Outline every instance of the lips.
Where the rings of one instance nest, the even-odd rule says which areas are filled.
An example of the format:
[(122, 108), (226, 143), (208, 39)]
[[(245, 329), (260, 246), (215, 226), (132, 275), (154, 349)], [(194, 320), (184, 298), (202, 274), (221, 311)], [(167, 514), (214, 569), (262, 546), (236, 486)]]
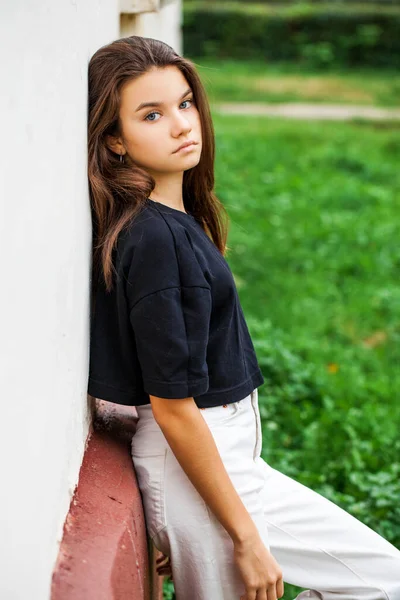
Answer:
[(184, 143), (174, 151), (174, 153), (178, 152), (181, 149), (188, 146), (192, 145), (196, 145), (198, 143), (193, 140), (188, 140), (188, 141)]

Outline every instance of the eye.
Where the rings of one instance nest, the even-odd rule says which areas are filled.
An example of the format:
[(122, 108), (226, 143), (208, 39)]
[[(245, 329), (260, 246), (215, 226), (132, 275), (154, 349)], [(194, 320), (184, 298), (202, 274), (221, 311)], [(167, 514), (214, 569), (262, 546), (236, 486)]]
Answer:
[(150, 113), (146, 116), (144, 120), (153, 121), (158, 119), (149, 119), (149, 117), (153, 115), (159, 114), (161, 114), (157, 112), (153, 112), (151, 113)]
[[(153, 115), (161, 114), (159, 113), (154, 111), (150, 113), (143, 119), (151, 122), (158, 120), (159, 119), (148, 118), (152, 116)], [(186, 103), (188, 102), (192, 103), (193, 101), (193, 97), (182, 102), (181, 105)]]
[(186, 100), (181, 103), (183, 104), (187, 102), (193, 102), (193, 98), (190, 98)]

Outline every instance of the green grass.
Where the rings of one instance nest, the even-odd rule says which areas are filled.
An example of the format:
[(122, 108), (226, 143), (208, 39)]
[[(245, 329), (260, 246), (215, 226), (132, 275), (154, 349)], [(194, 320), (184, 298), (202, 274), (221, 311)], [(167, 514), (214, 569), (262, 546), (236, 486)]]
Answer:
[(370, 3), (357, 2), (347, 3), (343, 2), (319, 3), (308, 2), (288, 3), (279, 3), (273, 4), (266, 2), (246, 2), (223, 0), (223, 2), (216, 2), (213, 0), (185, 0), (184, 4), (185, 8), (196, 9), (206, 9), (211, 12), (216, 11), (231, 11), (246, 12), (247, 14), (274, 15), (279, 15), (286, 14), (291, 15), (326, 14), (330, 12), (337, 14), (377, 14), (381, 13), (397, 15), (400, 13), (400, 6), (396, 5), (384, 5), (377, 3)]
[[(345, 124), (318, 122), (291, 122), (254, 117), (240, 118), (218, 116), (215, 120), (217, 140), (217, 192), (231, 216), (228, 260), (235, 275), (241, 300), (267, 383), (259, 389), (263, 420), (264, 458), (274, 466), (330, 498), (398, 546), (400, 542), (399, 496), (400, 448), (398, 433), (400, 429), (400, 245), (400, 150), (399, 129), (377, 124)], [(293, 588), (287, 587), (286, 599), (294, 597)]]
[[(270, 340), (276, 330), (277, 339), (302, 360), (294, 369), (313, 365), (319, 397), (327, 394), (334, 399), (341, 418), (346, 419), (350, 408), (363, 410), (370, 418), (383, 449), (387, 445), (389, 458), (391, 445), (396, 443), (400, 422), (400, 345), (400, 288), (398, 284), (400, 272), (400, 173), (398, 167), (400, 156), (399, 129), (372, 123), (349, 124), (318, 122), (291, 122), (256, 117), (238, 118), (215, 116), (218, 152), (217, 161), (217, 192), (230, 214), (231, 226), (228, 243), (231, 249), (227, 257), (235, 274), (245, 312), (258, 321), (269, 321), (266, 332)], [(388, 467), (387, 457), (381, 456), (380, 467)], [(256, 337), (264, 332), (260, 326), (253, 331)], [(279, 455), (278, 449), (271, 449), (271, 455)], [(265, 347), (270, 354), (275, 350)]]
[(214, 60), (203, 58), (191, 58), (195, 63), (205, 85), (211, 103), (226, 102), (307, 102), (391, 106), (400, 106), (400, 75), (398, 71), (379, 71), (366, 68), (358, 70), (330, 70), (320, 73), (291, 64), (269, 64), (265, 62), (240, 62), (232, 60)]
[[(266, 383), (258, 389), (263, 426), (263, 458), (274, 467), (329, 498), (399, 547), (400, 543), (400, 445), (398, 433), (400, 429), (400, 169), (400, 125), (363, 122), (345, 123), (289, 121), (269, 118), (214, 115), (217, 142), (216, 191), (230, 215), (227, 259), (235, 276), (239, 294)], [(284, 600), (291, 600), (302, 589), (286, 584)], [(173, 598), (173, 584), (165, 582), (165, 598)]]

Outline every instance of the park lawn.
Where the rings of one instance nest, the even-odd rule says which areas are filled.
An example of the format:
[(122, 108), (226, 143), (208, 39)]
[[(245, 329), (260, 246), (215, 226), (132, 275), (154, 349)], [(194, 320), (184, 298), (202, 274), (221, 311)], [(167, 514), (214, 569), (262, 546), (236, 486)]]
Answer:
[[(365, 122), (343, 123), (294, 121), (250, 116), (244, 118), (217, 114), (213, 115), (216, 137), (216, 191), (230, 218), (227, 260), (233, 272), (242, 306), (266, 382), (258, 389), (263, 432), (263, 457), (274, 467), (332, 500), (400, 548), (400, 445), (398, 433), (400, 429), (400, 170), (400, 124)], [(301, 589), (286, 583), (284, 600), (294, 598)], [(164, 581), (164, 600), (174, 600), (173, 583)]]
[[(265, 426), (264, 455), (287, 473), (322, 491), (361, 517), (388, 537), (400, 543), (400, 513), (396, 500), (384, 519), (378, 505), (371, 497), (373, 474), (385, 472), (400, 494), (400, 445), (398, 435), (400, 424), (400, 244), (400, 146), (399, 129), (389, 123), (351, 123), (307, 122), (214, 115), (217, 144), (216, 169), (216, 192), (231, 217), (227, 258), (235, 277), (240, 297), (267, 381), (261, 391)], [(371, 475), (370, 484), (356, 480), (357, 472), (364, 475), (367, 470)], [(365, 502), (373, 503), (366, 514)], [(383, 488), (376, 482), (376, 493)]]
[[(350, 123), (302, 122), (265, 118), (214, 115), (217, 144), (216, 169), (217, 194), (229, 213), (230, 225), (227, 254), (266, 383), (258, 389), (263, 423), (263, 457), (274, 467), (328, 497), (400, 548), (400, 445), (398, 433), (400, 429), (400, 169), (400, 124), (361, 122)], [(285, 585), (285, 599), (294, 598), (301, 588)]]
[(291, 63), (269, 64), (265, 61), (239, 61), (224, 59), (214, 60), (206, 58), (192, 58), (196, 65), (206, 89), (211, 103), (230, 102), (266, 102), (270, 103), (291, 102), (307, 102), (386, 106), (400, 106), (400, 76), (399, 71), (366, 69), (348, 70), (328, 69), (318, 72)]
[(296, 15), (321, 14), (325, 16), (330, 13), (335, 14), (354, 14), (355, 11), (359, 14), (379, 14), (383, 9), (386, 14), (398, 15), (400, 11), (398, 4), (386, 4), (383, 8), (383, 3), (378, 1), (373, 3), (369, 0), (365, 2), (338, 2), (329, 4), (303, 1), (298, 3), (292, 2), (287, 3), (279, 2), (242, 2), (239, 0), (223, 0), (223, 2), (216, 2), (213, 0), (184, 0), (184, 6), (193, 9), (206, 9), (209, 13), (224, 11), (229, 12), (233, 10), (248, 13), (259, 15), (263, 15), (267, 14), (272, 16), (285, 14)]

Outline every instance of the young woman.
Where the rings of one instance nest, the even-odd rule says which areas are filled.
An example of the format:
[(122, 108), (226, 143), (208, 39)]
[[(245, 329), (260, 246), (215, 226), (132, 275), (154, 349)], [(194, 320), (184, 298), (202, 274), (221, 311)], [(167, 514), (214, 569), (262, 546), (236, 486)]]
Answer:
[(153, 39), (131, 36), (98, 49), (89, 64), (89, 177), (94, 237), (92, 314), (88, 394), (105, 400), (136, 407), (139, 418), (132, 444), (132, 458), (143, 500), (147, 530), (156, 547), (169, 557), (177, 600), (276, 600), (284, 595), (284, 581), (306, 588), (296, 599), (351, 600), (400, 600), (400, 552), (393, 545), (329, 500), (271, 467), (261, 457), (262, 438), (257, 388), (264, 382), (244, 317), (226, 254), (227, 225), (226, 212), (214, 193), (214, 132), (207, 98), (193, 63), (177, 54), (169, 45)]

